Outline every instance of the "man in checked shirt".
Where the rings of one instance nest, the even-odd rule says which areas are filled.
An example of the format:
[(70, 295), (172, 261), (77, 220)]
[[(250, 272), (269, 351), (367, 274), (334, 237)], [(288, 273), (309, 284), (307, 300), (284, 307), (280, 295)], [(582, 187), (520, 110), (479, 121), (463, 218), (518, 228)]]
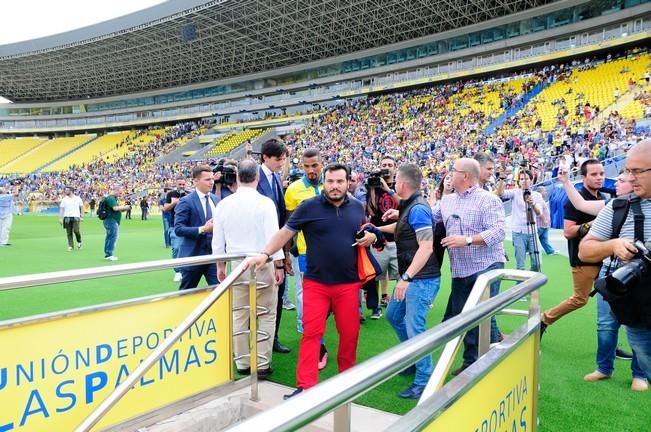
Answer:
[[(440, 243), (447, 248), (450, 261), (452, 278), (451, 292), (443, 320), (449, 319), (461, 312), (477, 278), (481, 274), (491, 270), (504, 268), (504, 256), (503, 242), (505, 238), (505, 214), (501, 200), (496, 195), (479, 187), (480, 165), (475, 159), (461, 158), (456, 161), (451, 173), (454, 192), (443, 197), (432, 210), (434, 224), (442, 221), (446, 229), (446, 236)], [(451, 373), (456, 376), (478, 359), (478, 327), (467, 332), (464, 341), (463, 365)]]

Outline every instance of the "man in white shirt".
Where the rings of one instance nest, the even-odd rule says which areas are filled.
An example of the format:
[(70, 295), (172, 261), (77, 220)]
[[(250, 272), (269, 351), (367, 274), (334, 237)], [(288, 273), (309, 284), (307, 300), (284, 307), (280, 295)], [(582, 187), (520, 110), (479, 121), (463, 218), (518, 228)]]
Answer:
[[(273, 201), (256, 190), (259, 180), (259, 167), (255, 161), (247, 159), (240, 161), (238, 168), (238, 188), (236, 192), (220, 201), (215, 210), (212, 243), (212, 254), (240, 254), (261, 251), (278, 230), (278, 218), (276, 208)], [(264, 379), (272, 373), (271, 360), (273, 346), (278, 296), (278, 285), (284, 281), (284, 254), (282, 249), (271, 256), (273, 262), (267, 263), (263, 270), (257, 271), (257, 280), (268, 286), (257, 291), (257, 305), (266, 308), (269, 312), (259, 317), (259, 329), (270, 336), (258, 344), (258, 354), (269, 362), (258, 370), (258, 377)], [(233, 308), (249, 304), (248, 287), (244, 282), (248, 283), (249, 273), (247, 272), (238, 279), (239, 284), (233, 287)], [(233, 311), (233, 333), (249, 330), (249, 309)], [(235, 358), (248, 353), (249, 341), (244, 335), (234, 336), (233, 344)], [(248, 374), (250, 370), (250, 358), (244, 357), (236, 361), (237, 371), (242, 374)], [(225, 263), (218, 263), (218, 280), (224, 280), (226, 276)], [(240, 260), (232, 264), (238, 265)]]
[(66, 231), (68, 244), (68, 251), (74, 251), (73, 234), (75, 235), (78, 249), (82, 249), (82, 243), (80, 229), (80, 223), (83, 219), (84, 208), (81, 198), (75, 195), (71, 187), (65, 187), (65, 196), (60, 203), (59, 216), (59, 223), (63, 226)]
[[(532, 184), (533, 174), (529, 169), (524, 169), (520, 171), (518, 180), (519, 188), (516, 188), (504, 191), (501, 195), (502, 200), (512, 200), (512, 239), (515, 252), (517, 269), (524, 270), (526, 265), (526, 255), (529, 254), (530, 258), (530, 267), (531, 271), (539, 271), (540, 257), (534, 245), (538, 240), (532, 233), (532, 229), (531, 222), (535, 222), (535, 218), (542, 215), (544, 208), (544, 201), (540, 193), (530, 189)], [(533, 212), (534, 221), (530, 221), (527, 214), (529, 207)]]

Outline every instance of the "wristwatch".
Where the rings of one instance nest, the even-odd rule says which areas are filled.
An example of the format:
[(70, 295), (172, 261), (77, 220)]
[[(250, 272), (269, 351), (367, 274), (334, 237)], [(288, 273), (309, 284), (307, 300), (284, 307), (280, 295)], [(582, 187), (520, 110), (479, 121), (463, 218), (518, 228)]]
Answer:
[(466, 239), (467, 246), (471, 246), (472, 244), (472, 238), (471, 236), (467, 236)]
[(413, 280), (413, 279), (410, 275), (405, 272), (400, 277), (401, 280), (408, 282), (412, 282)]

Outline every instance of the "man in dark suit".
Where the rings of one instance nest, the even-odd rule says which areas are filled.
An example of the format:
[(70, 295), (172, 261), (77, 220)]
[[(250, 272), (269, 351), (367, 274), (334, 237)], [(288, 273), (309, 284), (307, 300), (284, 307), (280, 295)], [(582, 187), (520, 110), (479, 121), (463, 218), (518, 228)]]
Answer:
[[(278, 216), (279, 228), (283, 227), (286, 219), (286, 212), (285, 203), (282, 185), (280, 177), (278, 173), (285, 165), (287, 154), (287, 149), (284, 143), (278, 139), (270, 139), (262, 144), (261, 149), (261, 165), (259, 169), (259, 182), (256, 190), (263, 195), (268, 197), (274, 202)], [(284, 277), (282, 282), (278, 288), (278, 297), (273, 351), (280, 353), (290, 353), (290, 348), (281, 344), (278, 339), (278, 331), (283, 309), (283, 294), (287, 288), (287, 284)], [(285, 253), (286, 260), (288, 260), (288, 253)]]
[[(195, 191), (182, 198), (175, 208), (174, 232), (181, 240), (178, 258), (195, 256), (208, 255), (212, 254), (212, 240), (213, 222), (212, 217), (218, 200), (211, 192), (214, 183), (212, 169), (206, 165), (200, 165), (192, 169), (192, 175)], [(217, 273), (215, 264), (204, 265), (181, 268), (182, 278), (180, 286), (180, 290), (196, 288), (203, 275), (209, 285), (217, 284)]]

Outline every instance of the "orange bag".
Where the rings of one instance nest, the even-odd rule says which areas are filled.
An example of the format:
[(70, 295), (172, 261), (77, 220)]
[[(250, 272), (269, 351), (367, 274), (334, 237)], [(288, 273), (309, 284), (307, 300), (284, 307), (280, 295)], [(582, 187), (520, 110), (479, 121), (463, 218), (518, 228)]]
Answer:
[(373, 279), (382, 272), (381, 267), (375, 259), (372, 254), (369, 253), (369, 248), (365, 247), (358, 247), (357, 256), (358, 277), (363, 284)]

